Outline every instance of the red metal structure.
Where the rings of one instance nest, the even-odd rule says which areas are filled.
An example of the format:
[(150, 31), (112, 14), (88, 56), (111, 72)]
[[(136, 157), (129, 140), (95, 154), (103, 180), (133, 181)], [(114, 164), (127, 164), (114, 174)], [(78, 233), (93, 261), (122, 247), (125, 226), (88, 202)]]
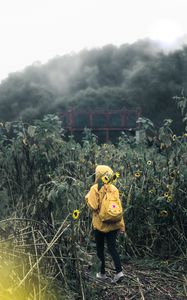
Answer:
[(129, 110), (125, 108), (119, 110), (78, 110), (70, 109), (66, 112), (60, 114), (62, 121), (62, 127), (73, 135), (78, 132), (82, 132), (86, 128), (91, 128), (92, 132), (99, 136), (103, 135), (102, 136), (102, 140), (106, 142), (110, 141), (110, 134), (115, 135), (118, 131), (118, 135), (121, 131), (135, 131), (137, 128), (136, 120), (140, 117), (141, 112), (139, 108)]

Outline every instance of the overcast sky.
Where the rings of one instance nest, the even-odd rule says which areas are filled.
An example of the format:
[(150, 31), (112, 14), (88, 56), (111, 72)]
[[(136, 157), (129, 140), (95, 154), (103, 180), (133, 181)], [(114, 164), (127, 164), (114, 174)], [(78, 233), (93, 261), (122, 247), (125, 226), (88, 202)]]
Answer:
[(132, 43), (139, 39), (150, 37), (151, 39), (158, 40), (164, 45), (168, 47), (172, 46), (176, 43), (177, 39), (187, 35), (187, 0), (0, 0), (0, 80), (6, 78), (8, 74), (22, 69), (27, 66), (37, 61), (39, 61), (43, 63), (57, 55), (62, 55), (66, 53), (77, 52), (84, 48), (101, 47), (107, 44), (113, 44), (118, 46), (125, 43)]

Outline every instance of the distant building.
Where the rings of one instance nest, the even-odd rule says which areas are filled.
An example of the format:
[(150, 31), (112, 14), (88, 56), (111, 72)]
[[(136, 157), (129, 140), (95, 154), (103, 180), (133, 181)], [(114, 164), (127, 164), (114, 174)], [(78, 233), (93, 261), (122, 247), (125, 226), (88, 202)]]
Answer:
[(124, 108), (120, 110), (79, 110), (69, 109), (68, 111), (60, 113), (60, 117), (62, 121), (62, 125), (66, 132), (75, 136), (80, 136), (80, 133), (86, 128), (91, 129), (94, 134), (98, 136), (100, 142), (107, 142), (115, 139), (119, 136), (122, 131), (127, 132), (131, 132), (135, 135), (137, 129), (137, 125), (136, 120), (140, 117), (141, 113), (139, 108), (129, 109)]

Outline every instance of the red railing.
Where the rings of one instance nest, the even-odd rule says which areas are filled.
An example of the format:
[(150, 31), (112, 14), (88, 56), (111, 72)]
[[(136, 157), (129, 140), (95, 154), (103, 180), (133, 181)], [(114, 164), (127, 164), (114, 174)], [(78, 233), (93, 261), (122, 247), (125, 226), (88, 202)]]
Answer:
[(114, 131), (134, 131), (138, 128), (136, 121), (140, 117), (141, 113), (139, 108), (129, 110), (124, 108), (125, 109), (119, 110), (78, 110), (70, 109), (66, 112), (60, 113), (60, 117), (62, 121), (62, 125), (64, 129), (68, 131), (72, 134), (76, 132), (83, 131), (85, 127), (90, 128), (94, 132), (105, 132), (106, 136), (106, 143), (109, 138), (109, 132)]

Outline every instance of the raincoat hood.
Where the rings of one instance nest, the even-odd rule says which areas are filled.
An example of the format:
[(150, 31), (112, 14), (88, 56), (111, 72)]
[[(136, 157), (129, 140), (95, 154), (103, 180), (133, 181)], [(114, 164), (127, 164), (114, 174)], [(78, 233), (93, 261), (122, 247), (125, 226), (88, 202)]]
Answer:
[(113, 171), (109, 166), (105, 165), (98, 165), (95, 170), (95, 183), (97, 183), (99, 178), (101, 178), (103, 176), (108, 174), (109, 175), (113, 175)]

